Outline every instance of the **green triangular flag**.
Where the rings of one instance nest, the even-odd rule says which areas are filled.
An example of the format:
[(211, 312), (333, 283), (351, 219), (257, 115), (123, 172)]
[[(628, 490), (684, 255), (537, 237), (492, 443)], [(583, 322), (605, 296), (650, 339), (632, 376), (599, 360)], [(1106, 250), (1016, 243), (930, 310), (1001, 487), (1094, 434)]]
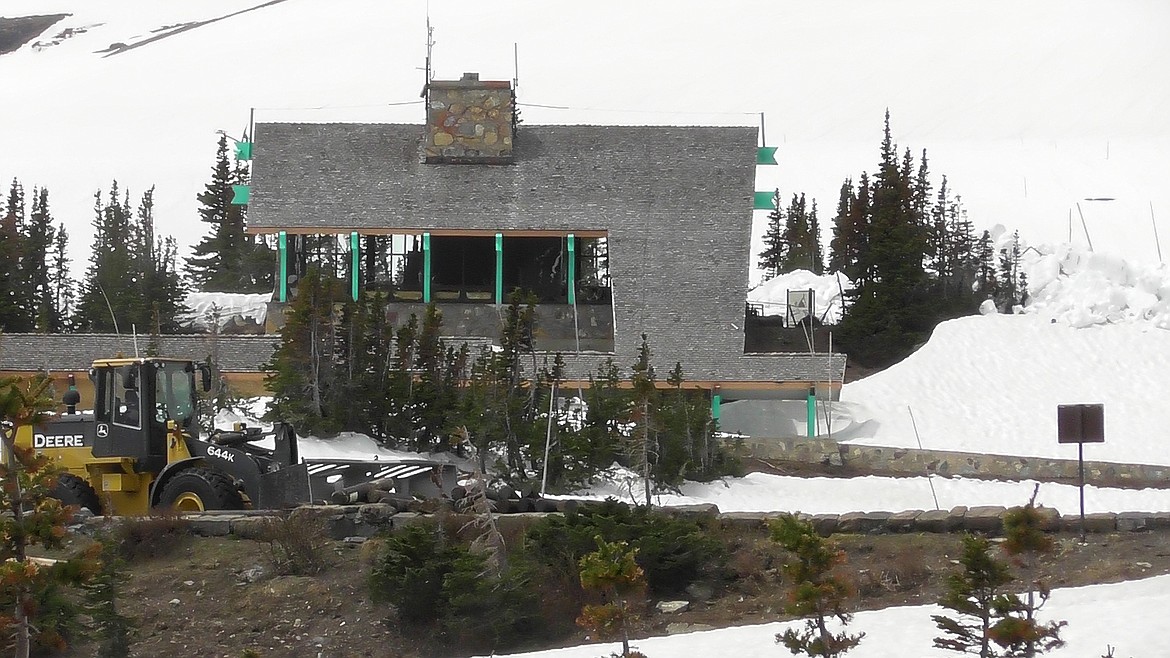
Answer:
[(248, 205), (250, 198), (250, 185), (232, 185), (233, 193), (233, 197), (231, 201), (231, 205)]
[(766, 192), (756, 191), (754, 194), (754, 210), (771, 210), (775, 209), (774, 200), (775, 192)]
[(246, 161), (252, 159), (252, 143), (248, 141), (240, 141), (235, 143), (236, 159)]
[(757, 165), (776, 165), (778, 164), (774, 156), (779, 147), (758, 147), (757, 152)]

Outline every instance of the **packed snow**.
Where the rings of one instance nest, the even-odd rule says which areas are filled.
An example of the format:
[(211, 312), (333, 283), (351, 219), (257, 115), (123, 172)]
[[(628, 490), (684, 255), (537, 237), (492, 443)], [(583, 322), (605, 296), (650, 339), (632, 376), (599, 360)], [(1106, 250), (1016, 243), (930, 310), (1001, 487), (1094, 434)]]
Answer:
[[(1040, 614), (1041, 620), (1063, 620), (1069, 623), (1060, 633), (1067, 646), (1052, 654), (1063, 658), (1100, 658), (1111, 645), (1118, 658), (1165, 656), (1165, 612), (1170, 604), (1170, 576), (1158, 576), (1123, 583), (1056, 589)], [(938, 605), (917, 605), (858, 612), (849, 626), (850, 632), (866, 632), (866, 638), (847, 655), (851, 658), (943, 658), (957, 654), (932, 648), (933, 641), (940, 633), (931, 620), (931, 614), (950, 614)], [(775, 643), (774, 636), (788, 628), (798, 628), (802, 622), (788, 621), (632, 640), (632, 646), (654, 658), (689, 658), (693, 656), (735, 656), (739, 658), (771, 658), (790, 654)], [(621, 651), (620, 643), (596, 643), (567, 648), (509, 655), (530, 658), (594, 658)]]
[(789, 313), (788, 300), (788, 292), (812, 291), (813, 301), (813, 314), (822, 324), (835, 324), (840, 321), (843, 309), (842, 294), (853, 289), (853, 284), (845, 275), (838, 273), (818, 275), (806, 270), (795, 270), (766, 280), (748, 292), (748, 303), (758, 307), (762, 315), (767, 316), (779, 315), (787, 318), (800, 317), (800, 312)]
[(267, 313), (267, 304), (273, 298), (270, 293), (251, 294), (245, 293), (202, 292), (191, 292), (186, 295), (183, 305), (188, 310), (178, 319), (183, 323), (204, 330), (209, 330), (213, 319), (218, 315), (218, 325), (221, 330), (235, 322), (264, 325)]

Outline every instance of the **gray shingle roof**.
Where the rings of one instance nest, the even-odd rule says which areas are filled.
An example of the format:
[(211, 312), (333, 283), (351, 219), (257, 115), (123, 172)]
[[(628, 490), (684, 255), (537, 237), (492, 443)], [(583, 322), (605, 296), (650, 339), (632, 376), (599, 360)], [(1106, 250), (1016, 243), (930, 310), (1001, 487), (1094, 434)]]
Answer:
[[(0, 338), (0, 370), (33, 372), (40, 371), (85, 371), (95, 359), (136, 355), (132, 336), (107, 334), (2, 334)], [(269, 336), (238, 336), (220, 335), (218, 339), (219, 362), (222, 369), (229, 372), (259, 372), (271, 357), (279, 337)], [(205, 361), (212, 352), (211, 335), (164, 335), (160, 339), (161, 356)], [(150, 336), (138, 336), (139, 354), (145, 355)]]
[[(605, 126), (522, 126), (516, 140), (514, 165), (423, 165), (420, 155), (422, 126), (398, 124), (262, 124), (257, 125), (248, 227), (254, 231), (346, 232), (353, 230), (490, 230), (607, 231), (614, 314), (615, 362), (632, 364), (643, 332), (649, 336), (656, 369), (665, 374), (678, 361), (692, 380), (768, 382), (842, 380), (846, 357), (801, 354), (745, 355), (743, 329), (749, 264), (757, 138), (755, 127)], [(591, 373), (605, 357), (583, 356), (578, 372)]]

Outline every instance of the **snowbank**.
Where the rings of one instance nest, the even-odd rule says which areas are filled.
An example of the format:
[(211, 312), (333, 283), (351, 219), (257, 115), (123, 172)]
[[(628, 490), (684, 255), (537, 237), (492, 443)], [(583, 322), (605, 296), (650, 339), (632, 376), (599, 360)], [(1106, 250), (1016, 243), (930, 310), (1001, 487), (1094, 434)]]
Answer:
[(786, 316), (788, 311), (787, 296), (788, 291), (798, 291), (813, 290), (814, 315), (827, 324), (836, 324), (840, 319), (842, 308), (841, 293), (853, 290), (853, 283), (845, 276), (841, 274), (816, 275), (807, 270), (796, 270), (764, 281), (748, 293), (748, 303), (761, 305), (763, 315), (770, 316), (775, 315)]

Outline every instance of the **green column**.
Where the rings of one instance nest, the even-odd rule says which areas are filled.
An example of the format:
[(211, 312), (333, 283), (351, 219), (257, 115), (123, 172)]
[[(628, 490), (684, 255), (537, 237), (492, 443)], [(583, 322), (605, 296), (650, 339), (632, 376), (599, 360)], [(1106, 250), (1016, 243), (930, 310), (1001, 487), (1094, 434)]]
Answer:
[(359, 241), (359, 237), (357, 232), (351, 232), (350, 237), (351, 261), (351, 294), (352, 300), (356, 302), (359, 295), (359, 258), (360, 254)]
[(283, 303), (287, 301), (287, 235), (285, 231), (280, 231), (278, 235), (279, 280), (278, 287), (278, 301)]
[(810, 387), (808, 391), (807, 404), (807, 434), (808, 438), (814, 438), (816, 435), (816, 392), (814, 387)]
[(711, 416), (717, 425), (721, 414), (721, 395), (718, 388), (713, 391), (711, 406)]
[(423, 236), (423, 254), (424, 258), (423, 265), (423, 302), (429, 304), (431, 300), (431, 259), (430, 234), (424, 231)]
[(575, 255), (575, 238), (574, 234), (568, 234), (567, 239), (568, 254), (567, 285), (567, 300), (569, 305), (575, 305), (576, 262)]
[(503, 304), (503, 238), (502, 233), (496, 233), (495, 237), (496, 257), (495, 294), (496, 304)]

